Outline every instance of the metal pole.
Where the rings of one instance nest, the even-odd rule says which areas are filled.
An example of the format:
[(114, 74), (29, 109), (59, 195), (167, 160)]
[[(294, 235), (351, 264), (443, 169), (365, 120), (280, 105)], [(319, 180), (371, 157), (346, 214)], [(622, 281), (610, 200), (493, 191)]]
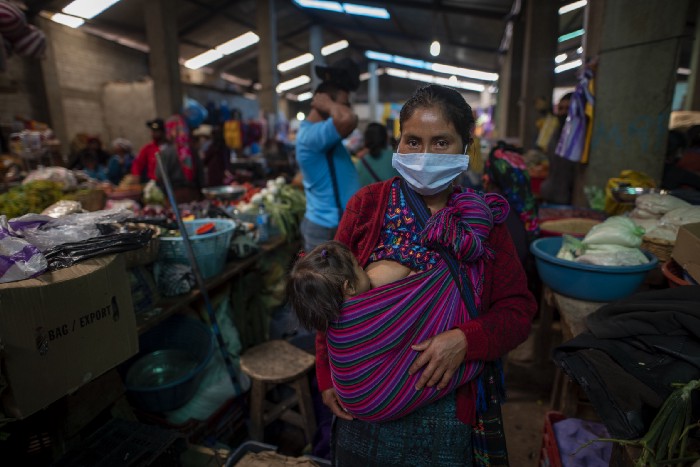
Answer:
[(224, 341), (203, 279), (186, 229), (179, 210), (168, 175), (163, 164), (160, 151), (155, 154), (159, 171), (163, 181), (168, 198), (176, 218), (179, 230), (182, 237), (188, 259), (194, 275), (197, 285), (204, 300), (207, 313), (221, 352), (235, 392), (240, 394), (241, 390), (233, 363)]

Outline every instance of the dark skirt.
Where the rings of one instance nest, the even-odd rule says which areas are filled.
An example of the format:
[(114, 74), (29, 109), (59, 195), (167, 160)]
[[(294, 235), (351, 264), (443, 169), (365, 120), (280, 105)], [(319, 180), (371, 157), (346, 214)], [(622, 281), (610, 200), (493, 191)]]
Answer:
[(336, 418), (333, 434), (333, 451), (334, 465), (338, 467), (396, 467), (400, 466), (421, 467), (469, 467), (473, 465), (471, 438), (472, 427), (457, 420), (455, 392), (436, 402), (422, 408), (398, 420), (380, 423), (369, 423), (358, 420), (348, 421)]

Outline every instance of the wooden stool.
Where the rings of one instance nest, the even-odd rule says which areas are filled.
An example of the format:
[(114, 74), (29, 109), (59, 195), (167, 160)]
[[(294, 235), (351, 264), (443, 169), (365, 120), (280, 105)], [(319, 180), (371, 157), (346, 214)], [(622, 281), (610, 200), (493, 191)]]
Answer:
[[(303, 429), (308, 442), (312, 441), (316, 428), (315, 416), (306, 373), (314, 366), (315, 357), (283, 340), (272, 340), (256, 346), (246, 351), (241, 357), (240, 362), (241, 368), (252, 380), (251, 392), (250, 413), (251, 424), (250, 435), (253, 440), (263, 441), (265, 426), (278, 418)], [(294, 388), (294, 394), (276, 404), (266, 400), (266, 392), (278, 384), (286, 384)], [(298, 412), (290, 409), (296, 405), (300, 406)]]

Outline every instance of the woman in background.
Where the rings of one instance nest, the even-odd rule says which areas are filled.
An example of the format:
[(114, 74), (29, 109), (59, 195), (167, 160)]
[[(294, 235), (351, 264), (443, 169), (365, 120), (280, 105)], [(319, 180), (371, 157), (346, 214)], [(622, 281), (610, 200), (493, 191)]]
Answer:
[(359, 177), (360, 186), (365, 186), (377, 182), (387, 180), (393, 177), (398, 176), (398, 172), (392, 166), (392, 160), (393, 148), (389, 147), (388, 140), (387, 130), (385, 126), (379, 123), (370, 123), (367, 127), (364, 133), (364, 148), (356, 155), (360, 158), (356, 163), (356, 167)]

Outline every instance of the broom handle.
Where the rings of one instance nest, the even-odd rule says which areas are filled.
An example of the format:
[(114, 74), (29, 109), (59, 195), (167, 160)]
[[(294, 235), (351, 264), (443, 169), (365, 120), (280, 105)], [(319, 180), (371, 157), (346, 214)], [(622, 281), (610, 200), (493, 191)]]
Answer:
[(156, 153), (158, 168), (163, 181), (168, 198), (176, 218), (179, 230), (182, 237), (188, 259), (194, 275), (197, 285), (204, 300), (207, 313), (221, 352), (235, 392), (239, 394), (241, 390), (231, 356), (227, 350), (226, 345), (223, 339), (211, 302), (194, 253), (188, 233), (186, 229), (179, 210), (168, 175), (163, 164), (160, 151)]

